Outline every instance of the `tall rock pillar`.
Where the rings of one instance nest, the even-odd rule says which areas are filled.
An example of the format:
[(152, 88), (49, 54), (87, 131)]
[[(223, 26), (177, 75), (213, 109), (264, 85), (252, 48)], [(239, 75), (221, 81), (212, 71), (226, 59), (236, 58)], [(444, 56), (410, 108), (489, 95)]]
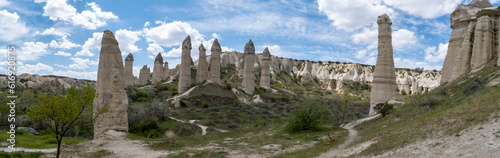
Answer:
[(125, 86), (133, 85), (135, 81), (135, 78), (133, 74), (133, 63), (134, 59), (132, 54), (130, 53), (125, 59), (124, 72), (124, 76)]
[(138, 84), (140, 85), (144, 85), (147, 84), (150, 79), (150, 68), (146, 65), (144, 65), (141, 69), (140, 71)]
[(456, 79), (467, 72), (470, 68), (470, 63), (472, 52), (472, 43), (475, 27), (475, 22), (470, 22), (468, 28), (467, 32), (465, 35), (463, 42), (456, 58), (455, 64), (451, 73), (450, 81), (452, 81)]
[(207, 80), (208, 78), (208, 65), (206, 59), (206, 50), (202, 43), (199, 47), (199, 56), (197, 72), (196, 81), (198, 83), (200, 83)]
[(128, 99), (124, 87), (125, 85), (123, 76), (124, 72), (124, 68), (120, 51), (117, 40), (111, 31), (105, 30), (102, 38), (97, 77), (96, 90), (96, 96), (93, 103), (94, 114), (96, 114), (99, 109), (106, 108), (109, 110), (98, 115), (94, 121), (94, 138), (97, 139), (108, 130), (115, 130), (128, 131), (128, 121), (127, 117)]
[(215, 39), (211, 47), (211, 52), (210, 65), (209, 80), (213, 81), (212, 82), (220, 84), (220, 80), (221, 76), (220, 77), (221, 56), (220, 58), (221, 52), (221, 47), (217, 39)]
[(394, 98), (397, 91), (395, 71), (393, 56), (392, 37), (392, 31), (391, 27), (392, 23), (388, 15), (384, 14), (379, 16), (377, 20), (379, 34), (378, 37), (378, 55), (373, 77), (372, 86), (370, 97), (371, 97), (370, 104), (370, 109), (369, 114), (373, 115), (376, 113), (373, 108), (376, 104), (386, 102)]
[(187, 89), (191, 84), (191, 62), (192, 62), (190, 54), (192, 49), (191, 40), (190, 36), (187, 36), (183, 42), (182, 45), (182, 50), (181, 63), (179, 75), (178, 90), (179, 93), (182, 93), (187, 90)]
[(260, 86), (263, 87), (270, 87), (270, 68), (271, 56), (269, 51), (267, 47), (266, 47), (264, 51), (263, 50), (262, 58), (261, 73)]
[[(475, 34), (474, 47), (472, 53), (471, 61), (470, 65), (472, 69), (478, 68), (485, 64), (489, 61), (491, 60), (493, 53), (493, 35), (494, 33), (492, 25), (492, 21), (489, 15), (482, 15), (482, 16), (478, 18), (475, 30)], [(482, 11), (478, 12), (481, 13)]]
[(244, 52), (244, 61), (243, 76), (242, 87), (244, 91), (248, 94), (253, 94), (255, 90), (255, 76), (254, 72), (255, 54), (255, 48), (253, 43), (251, 40), (245, 45)]
[(158, 53), (158, 54), (155, 59), (154, 63), (152, 79), (151, 78), (152, 83), (160, 82), (164, 77), (163, 78), (164, 73), (163, 62), (163, 58), (161, 54), (162, 53)]

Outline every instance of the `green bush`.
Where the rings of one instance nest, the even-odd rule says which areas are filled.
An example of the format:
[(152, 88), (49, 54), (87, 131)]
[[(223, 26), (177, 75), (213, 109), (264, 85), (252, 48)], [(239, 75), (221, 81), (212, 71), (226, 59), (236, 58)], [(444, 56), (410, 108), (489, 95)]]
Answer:
[(487, 78), (483, 77), (478, 77), (476, 78), (475, 78), (464, 87), (462, 91), (464, 95), (465, 94), (469, 94), (482, 88), (487, 82)]
[(323, 112), (323, 107), (321, 106), (317, 103), (311, 100), (307, 100), (303, 106), (293, 114), (289, 122), (286, 126), (286, 131), (290, 133), (295, 133), (303, 131), (315, 131), (319, 129), (320, 123), (320, 119), (322, 118)]
[(435, 97), (431, 96), (427, 98), (423, 101), (423, 102), (418, 105), (422, 106), (426, 106), (431, 107), (435, 106), (439, 103), (439, 99), (438, 101)]
[(390, 114), (394, 107), (394, 105), (393, 104), (383, 103), (378, 103), (374, 108), (374, 110), (381, 114), (382, 114), (383, 118), (384, 117), (389, 114)]
[(153, 121), (142, 121), (136, 124), (132, 124), (130, 127), (130, 132), (135, 134), (150, 138), (156, 138), (161, 137), (161, 132), (156, 120), (151, 120)]

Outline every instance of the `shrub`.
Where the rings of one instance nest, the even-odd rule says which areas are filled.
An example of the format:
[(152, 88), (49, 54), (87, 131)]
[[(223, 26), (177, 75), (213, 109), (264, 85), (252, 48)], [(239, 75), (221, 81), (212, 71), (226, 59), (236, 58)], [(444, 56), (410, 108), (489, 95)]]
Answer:
[(136, 124), (131, 125), (130, 130), (131, 133), (137, 134), (145, 137), (152, 138), (157, 138), (161, 136), (161, 134), (157, 121), (153, 120), (151, 121), (142, 121)]
[(446, 88), (442, 87), (437, 90), (437, 94), (443, 96), (447, 94), (447, 92)]
[(488, 78), (482, 77), (478, 77), (476, 78), (475, 78), (464, 87), (462, 91), (464, 95), (465, 94), (469, 94), (473, 92), (478, 90), (484, 86), (485, 83), (486, 85), (487, 79)]
[(427, 98), (420, 104), (418, 105), (423, 106), (425, 106), (432, 107), (438, 104), (439, 101), (435, 98), (433, 97), (429, 97)]
[(306, 103), (298, 110), (293, 114), (288, 124), (287, 125), (285, 130), (290, 133), (294, 133), (304, 131), (314, 131), (319, 129), (320, 123), (320, 119), (322, 118), (323, 112), (323, 107), (313, 101), (309, 100), (304, 102)]
[(393, 104), (384, 103), (381, 103), (377, 104), (374, 108), (374, 110), (381, 114), (382, 114), (383, 118), (384, 117), (390, 113), (393, 109), (394, 108)]

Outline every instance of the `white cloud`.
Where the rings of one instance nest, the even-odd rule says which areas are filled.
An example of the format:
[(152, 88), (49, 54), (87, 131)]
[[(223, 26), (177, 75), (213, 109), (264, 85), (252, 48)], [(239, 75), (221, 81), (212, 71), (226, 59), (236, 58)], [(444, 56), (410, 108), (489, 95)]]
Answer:
[(49, 46), (53, 48), (65, 49), (69, 49), (77, 47), (81, 47), (81, 45), (77, 44), (76, 44), (72, 42), (68, 39), (67, 40), (67, 36), (63, 36), (59, 41), (53, 40), (50, 42)]
[[(163, 53), (162, 55), (163, 57), (180, 57), (182, 54), (182, 50), (179, 46), (179, 48), (174, 48), (167, 52), (165, 56), (163, 56)], [(150, 58), (154, 59), (154, 56), (150, 56)], [(191, 52), (191, 55), (193, 55), (193, 52)]]
[(30, 29), (26, 26), (24, 22), (21, 21), (19, 16), (16, 12), (12, 13), (11, 13), (6, 10), (1, 10), (0, 13), (0, 41), (9, 42), (19, 38), (29, 33)]
[(44, 35), (51, 35), (65, 37), (63, 36), (67, 36), (71, 35), (67, 32), (63, 31), (59, 29), (56, 29), (52, 27), (50, 28), (45, 30), (41, 33), (37, 31), (36, 35), (37, 34)]
[(66, 0), (35, 0), (35, 3), (41, 3), (45, 2), (47, 4), (43, 7), (44, 11), (43, 16), (48, 16), (51, 20), (55, 21), (59, 20), (70, 23), (77, 26), (81, 26), (86, 29), (90, 29), (93, 30), (103, 26), (107, 26), (107, 20), (115, 20), (119, 18), (111, 12), (103, 12), (99, 6), (94, 2), (86, 3), (87, 7), (91, 7), (91, 10), (85, 10), (80, 13), (79, 14), (74, 6), (68, 4)]
[(446, 56), (448, 47), (448, 43), (445, 44), (441, 43), (439, 44), (439, 48), (437, 48), (433, 46), (426, 49), (425, 50), (425, 60), (431, 62), (439, 62), (444, 60)]
[(173, 21), (175, 22), (167, 23), (163, 22), (159, 22), (160, 26), (149, 28), (145, 28), (144, 31), (147, 40), (158, 44), (162, 46), (169, 47), (180, 45), (187, 35), (191, 35), (191, 40), (194, 44), (195, 41), (203, 41), (204, 37), (199, 31), (191, 27), (191, 25), (185, 22), (179, 21)]
[(26, 64), (18, 63), (18, 72), (19, 74), (23, 73), (36, 74), (47, 74), (53, 71), (53, 67), (50, 66), (42, 63), (38, 63), (34, 65), (28, 64)]
[(64, 56), (72, 56), (70, 55), (72, 54), (68, 53), (62, 51), (59, 51), (53, 55)]
[(48, 45), (42, 42), (25, 42), (21, 47), (21, 49), (18, 49), (17, 54), (17, 59), (20, 61), (30, 61), (37, 60), (42, 56), (46, 55), (49, 52), (45, 49), (47, 49)]
[(119, 44), (120, 52), (121, 50), (122, 55), (127, 55), (127, 54), (136, 52), (140, 50), (142, 50), (136, 46), (135, 43), (141, 39), (140, 37), (142, 33), (140, 32), (142, 31), (131, 31), (124, 29), (120, 29), (115, 32), (115, 36)]
[(3, 7), (9, 6), (10, 4), (10, 2), (6, 0), (0, 0), (0, 8)]
[(88, 66), (94, 65), (98, 65), (98, 62), (97, 61), (93, 61), (88, 58), (85, 59), (81, 58), (70, 58), (74, 63), (68, 66), (68, 68), (73, 69), (86, 69), (90, 67)]
[(327, 15), (328, 19), (333, 20), (332, 25), (340, 29), (349, 31), (353, 31), (367, 25), (375, 23), (378, 16), (385, 13), (392, 17), (394, 16), (394, 11), (383, 4), (381, 0), (374, 0), (370, 1), (364, 0), (317, 0), (319, 11)]
[(396, 50), (403, 50), (403, 49), (411, 47), (418, 43), (418, 40), (414, 32), (404, 29), (399, 29), (401, 30), (394, 31), (392, 34), (393, 39), (392, 40), (393, 44), (393, 48)]
[(437, 64), (432, 65), (426, 62), (419, 61), (410, 59), (400, 58), (394, 58), (395, 67), (398, 68), (409, 68), (411, 69), (419, 67), (423, 67), (427, 70), (440, 70), (442, 66), (442, 65), (439, 64), (435, 65)]
[(142, 26), (146, 27), (150, 26), (150, 22), (149, 21), (145, 22), (146, 23)]
[(384, 0), (385, 3), (389, 5), (402, 10), (412, 15), (418, 16), (423, 18), (430, 19), (436, 18), (444, 15), (448, 15), (459, 5), (461, 1), (457, 0)]
[(92, 51), (100, 50), (103, 33), (98, 32), (94, 32), (96, 33), (93, 33), (91, 38), (88, 38), (82, 47), (82, 50), (76, 53), (75, 56), (90, 56), (88, 57), (94, 56), (94, 52), (93, 54)]
[(372, 29), (366, 28), (364, 28), (362, 32), (355, 34), (352, 37), (353, 42), (357, 44), (368, 44), (367, 49), (369, 50), (377, 48), (378, 33), (378, 29), (376, 28)]
[(265, 45), (260, 47), (263, 49), (265, 49), (267, 47), (271, 55), (278, 56), (278, 57), (282, 57), (287, 54), (282, 51), (280, 46), (278, 45)]
[(65, 71), (54, 71), (53, 73), (54, 75), (63, 76), (68, 76), (81, 79), (96, 80), (97, 78), (97, 71), (79, 71), (67, 70)]
[(147, 50), (149, 52), (152, 54), (154, 54), (164, 52), (164, 49), (159, 45), (155, 43), (149, 43)]

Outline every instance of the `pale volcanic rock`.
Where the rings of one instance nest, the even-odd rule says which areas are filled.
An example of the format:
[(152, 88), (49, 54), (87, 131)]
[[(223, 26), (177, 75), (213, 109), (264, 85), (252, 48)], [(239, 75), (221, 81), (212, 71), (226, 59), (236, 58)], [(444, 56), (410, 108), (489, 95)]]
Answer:
[(167, 80), (170, 76), (170, 70), (168, 64), (168, 62), (166, 61), (164, 62), (163, 71), (163, 80)]
[(193, 60), (192, 62), (191, 55), (191, 48), (192, 50), (191, 39), (188, 35), (182, 43), (182, 51), (181, 62), (179, 72), (178, 93), (182, 93), (187, 90), (188, 86), (189, 88), (191, 84), (191, 77), (192, 79), (191, 72), (191, 67)]
[(108, 130), (128, 131), (128, 121), (127, 117), (128, 99), (124, 87), (125, 85), (123, 76), (124, 72), (124, 68), (121, 55), (121, 52), (118, 46), (118, 43), (111, 31), (105, 30), (103, 35), (101, 45), (96, 87), (96, 96), (94, 99), (93, 109), (95, 114), (99, 109), (106, 108), (109, 110), (100, 114), (94, 121), (94, 138), (97, 139)]
[(392, 40), (392, 31), (391, 27), (392, 23), (390, 19), (387, 14), (385, 14), (378, 17), (377, 21), (378, 27), (379, 38), (378, 43), (378, 55), (373, 77), (372, 86), (370, 97), (370, 110), (369, 114), (373, 115), (376, 113), (373, 108), (376, 104), (380, 103), (387, 102), (395, 97), (396, 92), (397, 88), (393, 55)]
[[(16, 87), (19, 88), (23, 88), (40, 89), (46, 91), (56, 92), (59, 90), (64, 90), (73, 87), (80, 87), (84, 86), (88, 83), (91, 85), (95, 85), (95, 81), (88, 80), (82, 79), (78, 79), (60, 76), (50, 75), (46, 75), (30, 74), (24, 73), (17, 76), (17, 80)], [(9, 81), (6, 75), (0, 73), (0, 87), (8, 87), (8, 83)]]
[(160, 82), (164, 77), (163, 75), (164, 75), (163, 61), (163, 57), (162, 57), (161, 53), (158, 53), (156, 57), (154, 62), (153, 73), (151, 80), (152, 83)]
[(255, 90), (255, 76), (254, 71), (255, 71), (254, 67), (255, 59), (255, 48), (253, 43), (250, 39), (249, 42), (245, 45), (244, 52), (244, 62), (243, 75), (242, 88), (247, 94), (253, 94)]
[(478, 69), (495, 57), (499, 53), (498, 38), (496, 38), (495, 28), (499, 27), (498, 20), (500, 13), (499, 9), (494, 7), (486, 0), (473, 0), (470, 4), (466, 5), (460, 4), (451, 15), (450, 24), (452, 31), (449, 43), (447, 54), (443, 65), (441, 83), (452, 81), (468, 72), (472, 69)]
[(196, 78), (196, 82), (199, 83), (200, 83), (207, 80), (208, 78), (208, 65), (206, 59), (206, 50), (202, 43), (201, 45), (200, 43), (199, 50), (199, 56), (197, 72)]
[(264, 51), (263, 52), (261, 60), (261, 71), (260, 86), (263, 87), (270, 87), (270, 69), (271, 55), (267, 47), (266, 47)]
[(212, 82), (220, 84), (220, 77), (221, 57), (221, 52), (222, 50), (220, 45), (218, 41), (218, 39), (215, 39), (211, 47), (210, 68), (209, 77), (209, 78)]
[(151, 76), (150, 72), (151, 72), (149, 67), (146, 65), (144, 65), (141, 69), (140, 71), (138, 83), (140, 85), (144, 85), (148, 83), (148, 81), (150, 81)]
[(124, 73), (125, 86), (133, 85), (135, 81), (135, 78), (133, 74), (133, 64), (134, 58), (132, 54), (131, 53), (125, 58)]

